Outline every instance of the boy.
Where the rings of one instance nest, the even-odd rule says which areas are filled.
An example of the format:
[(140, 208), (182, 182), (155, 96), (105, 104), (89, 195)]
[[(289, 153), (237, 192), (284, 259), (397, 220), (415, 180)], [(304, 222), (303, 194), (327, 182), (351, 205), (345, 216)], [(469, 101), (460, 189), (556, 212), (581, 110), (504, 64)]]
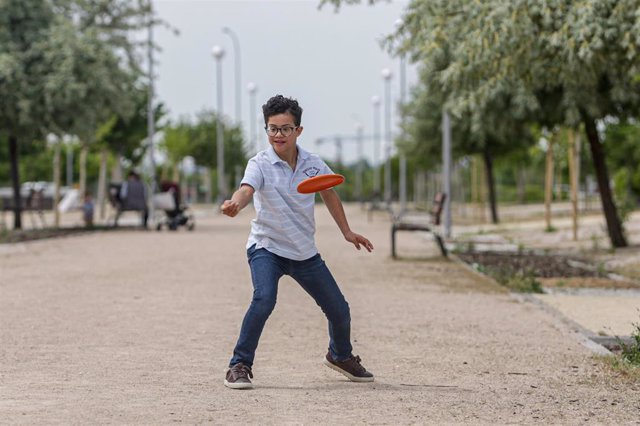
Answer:
[[(371, 382), (375, 378), (361, 365), (359, 356), (353, 356), (350, 338), (350, 315), (349, 306), (315, 246), (314, 194), (299, 194), (295, 188), (305, 178), (333, 173), (320, 157), (304, 150), (295, 143), (303, 130), (301, 123), (302, 109), (296, 100), (278, 95), (268, 100), (262, 107), (270, 146), (249, 160), (240, 188), (220, 206), (223, 214), (233, 217), (253, 199), (256, 212), (247, 244), (247, 251), (254, 289), (252, 301), (243, 321), (240, 334), (224, 382), (225, 386), (235, 389), (251, 389), (252, 367), (259, 338), (267, 319), (275, 306), (279, 278), (289, 274), (319, 305), (329, 321), (329, 349), (323, 363), (356, 382)], [(339, 196), (332, 188), (319, 193), (346, 240), (360, 250), (362, 245), (369, 253), (374, 248), (368, 239), (350, 230)]]
[(86, 227), (93, 227), (94, 209), (94, 205), (91, 193), (88, 191), (85, 192), (84, 200), (82, 208), (83, 214), (83, 219)]

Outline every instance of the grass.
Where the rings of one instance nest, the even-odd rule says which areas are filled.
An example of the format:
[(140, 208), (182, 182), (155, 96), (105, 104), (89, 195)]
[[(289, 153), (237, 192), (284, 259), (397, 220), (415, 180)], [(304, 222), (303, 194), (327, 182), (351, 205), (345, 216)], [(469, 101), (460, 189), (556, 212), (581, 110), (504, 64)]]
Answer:
[(640, 262), (636, 262), (615, 268), (613, 271), (621, 275), (626, 276), (632, 279), (640, 281)]
[(515, 270), (507, 267), (501, 268), (486, 267), (478, 264), (471, 265), (478, 271), (493, 278), (500, 284), (515, 292), (526, 293), (535, 293), (540, 294), (544, 293), (541, 283), (536, 278), (532, 271)]
[(640, 383), (640, 367), (635, 366), (622, 361), (619, 356), (603, 356), (597, 357), (614, 375), (633, 383)]
[(535, 277), (533, 273), (526, 271), (517, 271), (515, 272), (502, 270), (497, 274), (496, 279), (499, 283), (514, 291), (524, 293), (536, 293), (540, 294), (544, 292), (540, 283)]
[(628, 344), (624, 342), (619, 338), (617, 338), (618, 344), (620, 345), (621, 349), (620, 357), (623, 362), (638, 368), (640, 368), (640, 323), (634, 323), (633, 325), (635, 328), (634, 332), (631, 334), (632, 342)]
[(631, 335), (631, 343), (627, 343), (616, 336), (617, 343), (620, 349), (615, 351), (615, 356), (610, 356), (600, 357), (603, 363), (611, 369), (614, 374), (630, 381), (633, 383), (640, 383), (640, 323), (633, 323), (635, 329)]

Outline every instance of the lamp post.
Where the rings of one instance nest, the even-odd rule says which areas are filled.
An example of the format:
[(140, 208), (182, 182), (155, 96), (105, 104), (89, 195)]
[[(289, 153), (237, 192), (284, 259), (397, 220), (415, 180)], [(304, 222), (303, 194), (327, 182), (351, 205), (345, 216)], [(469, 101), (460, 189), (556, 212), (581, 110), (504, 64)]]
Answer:
[(235, 101), (235, 113), (236, 115), (235, 120), (238, 125), (241, 121), (241, 56), (240, 45), (239, 40), (235, 32), (228, 27), (223, 27), (222, 32), (230, 36), (231, 37), (234, 51), (235, 75), (235, 84), (236, 88)]
[[(153, 139), (155, 132), (155, 121), (153, 105), (155, 93), (154, 84), (154, 75), (153, 40), (153, 11), (150, 9), (148, 28), (148, 69), (149, 87), (147, 111), (147, 124), (148, 136), (147, 136), (151, 169), (151, 183), (152, 193), (155, 192), (156, 186), (156, 169)], [(148, 3), (151, 7), (151, 2)]]
[(373, 118), (374, 128), (373, 132), (374, 140), (373, 168), (374, 168), (374, 180), (373, 185), (374, 197), (379, 197), (380, 193), (380, 170), (379, 166), (380, 154), (380, 141), (381, 137), (380, 124), (380, 107), (381, 101), (379, 96), (372, 96), (371, 101), (373, 108)]
[[(405, 213), (406, 209), (406, 184), (407, 166), (405, 152), (400, 151), (399, 156), (400, 170), (399, 183), (400, 213), (401, 215)], [(400, 53), (400, 58), (400, 105), (404, 106), (406, 99), (406, 62), (404, 53)], [(402, 19), (396, 19), (395, 24), (396, 30), (398, 30), (403, 26), (404, 22)], [(402, 134), (404, 137), (404, 116), (401, 112), (400, 117)]]
[(250, 124), (249, 136), (250, 144), (250, 154), (254, 154), (258, 152), (257, 142), (256, 125), (257, 121), (256, 110), (256, 98), (257, 86), (254, 82), (249, 82), (247, 86), (247, 90), (249, 94), (250, 100), (250, 113), (249, 118)]
[(217, 45), (213, 47), (212, 52), (216, 62), (217, 77), (216, 81), (217, 95), (217, 112), (216, 116), (217, 120), (216, 127), (217, 162), (218, 188), (217, 200), (219, 205), (225, 198), (227, 193), (224, 169), (224, 135), (222, 117), (222, 104), (223, 100), (222, 93), (222, 62), (225, 52), (221, 46)]
[(442, 123), (442, 133), (443, 177), (443, 191), (446, 196), (445, 200), (443, 225), (445, 238), (451, 238), (451, 223), (452, 219), (451, 210), (451, 171), (452, 167), (451, 136), (451, 124), (450, 117), (447, 110), (443, 108)]
[(384, 68), (381, 73), (385, 83), (385, 155), (386, 157), (384, 173), (384, 198), (388, 208), (390, 207), (392, 199), (392, 191), (391, 184), (392, 186), (391, 171), (391, 146), (392, 142), (391, 129), (391, 84), (392, 73), (390, 69)]

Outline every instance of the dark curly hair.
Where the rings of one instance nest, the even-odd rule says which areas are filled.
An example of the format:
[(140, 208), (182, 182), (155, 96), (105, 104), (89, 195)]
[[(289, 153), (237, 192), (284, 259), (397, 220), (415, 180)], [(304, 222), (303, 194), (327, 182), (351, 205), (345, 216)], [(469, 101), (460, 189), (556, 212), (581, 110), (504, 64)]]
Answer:
[(286, 98), (281, 95), (277, 95), (270, 98), (262, 107), (265, 124), (266, 127), (269, 118), (275, 115), (287, 113), (292, 115), (294, 118), (294, 122), (295, 126), (300, 126), (303, 109), (301, 108), (296, 100), (292, 98)]

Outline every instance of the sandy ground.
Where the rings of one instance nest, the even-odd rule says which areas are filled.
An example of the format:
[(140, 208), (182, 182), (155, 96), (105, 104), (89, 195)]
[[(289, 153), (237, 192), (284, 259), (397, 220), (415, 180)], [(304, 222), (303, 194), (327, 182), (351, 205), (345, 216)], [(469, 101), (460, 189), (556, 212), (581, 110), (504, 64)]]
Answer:
[(254, 367), (256, 389), (238, 392), (224, 387), (222, 378), (252, 293), (244, 248), (252, 211), (246, 211), (234, 219), (213, 215), (199, 218), (195, 232), (120, 231), (18, 244), (0, 250), (0, 424), (162, 424), (166, 423), (307, 424), (577, 423), (636, 424), (640, 416), (640, 386), (614, 377), (569, 328), (535, 304), (523, 303), (454, 262), (441, 260), (434, 244), (411, 232), (398, 236), (402, 261), (390, 260), (389, 225), (381, 213), (369, 223), (357, 206), (347, 207), (353, 229), (370, 237), (376, 247), (374, 254), (357, 251), (345, 243), (325, 209), (319, 205), (317, 244), (351, 305), (354, 349), (377, 379), (371, 384), (353, 384), (320, 363), (327, 346), (326, 322), (317, 305), (290, 279), (282, 279), (278, 304), (264, 331)]

